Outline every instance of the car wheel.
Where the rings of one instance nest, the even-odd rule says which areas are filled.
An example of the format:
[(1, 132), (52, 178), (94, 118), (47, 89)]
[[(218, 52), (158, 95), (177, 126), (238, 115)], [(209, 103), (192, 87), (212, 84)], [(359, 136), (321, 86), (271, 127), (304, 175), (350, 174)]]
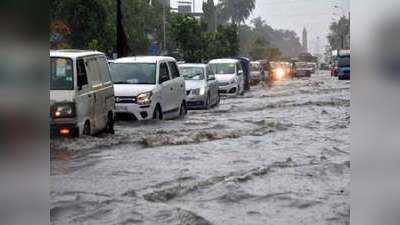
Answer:
[(90, 122), (88, 121), (86, 121), (84, 125), (83, 134), (83, 135), (90, 136), (91, 134), (91, 129)]
[(217, 95), (217, 99), (215, 105), (216, 106), (218, 106), (220, 104), (221, 98), (219, 92)]
[(157, 105), (154, 111), (153, 116), (153, 120), (162, 120), (162, 111), (159, 105)]
[(209, 92), (207, 95), (207, 97), (204, 108), (207, 109), (209, 109), (211, 105), (211, 97)]
[(115, 122), (114, 117), (111, 113), (110, 115), (109, 113), (106, 127), (106, 132), (110, 134), (114, 134), (115, 133), (114, 126)]
[(182, 118), (184, 118), (187, 113), (187, 108), (185, 103), (183, 101), (180, 107), (179, 117)]

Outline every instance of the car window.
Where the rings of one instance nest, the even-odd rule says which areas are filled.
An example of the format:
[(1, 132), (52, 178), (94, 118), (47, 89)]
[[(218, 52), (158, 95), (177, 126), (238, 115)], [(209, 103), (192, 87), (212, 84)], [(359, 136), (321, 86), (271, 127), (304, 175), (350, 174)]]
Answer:
[(235, 72), (235, 64), (233, 63), (213, 63), (209, 65), (214, 73), (215, 74), (234, 74)]
[(156, 84), (156, 63), (111, 63), (110, 67), (113, 84)]
[(241, 63), (237, 63), (237, 70), (238, 74), (240, 70), (241, 71), (243, 72), (243, 69), (242, 68)]
[(100, 76), (101, 80), (105, 83), (111, 81), (110, 72), (109, 68), (108, 63), (105, 57), (101, 56), (97, 58), (97, 62), (99, 67)]
[(194, 66), (193, 67), (189, 66), (184, 66), (180, 67), (180, 72), (186, 81), (187, 80), (204, 80), (204, 70), (202, 67), (198, 67)]
[(170, 78), (167, 64), (165, 63), (161, 63), (160, 65), (159, 82), (160, 84), (165, 82), (169, 80), (170, 80)]
[(73, 73), (74, 75), (73, 67), (73, 63), (71, 59), (62, 58), (58, 58), (52, 57), (50, 60), (50, 89), (53, 90), (73, 90), (74, 88)]
[(99, 71), (97, 61), (98, 60), (94, 57), (90, 57), (92, 58), (86, 58), (85, 61), (86, 70), (89, 82), (89, 85), (92, 87), (101, 84), (100, 72)]
[(180, 77), (180, 74), (175, 62), (168, 62), (169, 67), (171, 74), (171, 78), (174, 79)]
[(81, 89), (84, 85), (88, 85), (88, 81), (86, 69), (85, 64), (83, 59), (78, 59), (77, 62), (77, 84), (79, 89)]

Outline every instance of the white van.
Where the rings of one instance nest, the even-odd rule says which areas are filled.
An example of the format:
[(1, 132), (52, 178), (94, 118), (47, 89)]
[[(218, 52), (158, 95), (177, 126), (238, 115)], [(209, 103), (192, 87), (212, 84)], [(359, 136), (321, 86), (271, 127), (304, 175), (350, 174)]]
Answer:
[(133, 116), (134, 119), (139, 120), (157, 119), (159, 120), (180, 117), (184, 117), (187, 112), (185, 85), (184, 77), (181, 77), (175, 59), (171, 57), (149, 56), (141, 57), (129, 57), (117, 59), (110, 63), (111, 74), (114, 85), (114, 89), (117, 114), (127, 114)]
[(244, 93), (244, 73), (243, 69), (239, 60), (233, 59), (214, 59), (209, 62), (210, 67), (214, 73), (217, 81), (219, 85), (219, 90), (221, 94), (229, 94), (238, 95)]
[(108, 63), (104, 53), (94, 51), (72, 50), (57, 50), (55, 51), (50, 51), (50, 123), (51, 133), (66, 136), (72, 136), (77, 137), (81, 135), (91, 135), (104, 130), (110, 133), (114, 133), (114, 114), (115, 109), (113, 85), (112, 85)]

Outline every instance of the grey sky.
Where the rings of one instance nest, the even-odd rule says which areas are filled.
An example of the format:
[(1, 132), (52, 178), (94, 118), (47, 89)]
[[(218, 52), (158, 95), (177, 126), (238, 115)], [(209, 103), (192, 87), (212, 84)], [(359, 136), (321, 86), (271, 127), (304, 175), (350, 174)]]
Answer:
[[(315, 48), (317, 47), (317, 37), (319, 37), (319, 47), (322, 48), (328, 43), (326, 37), (328, 33), (329, 24), (335, 19), (344, 14), (347, 16), (350, 8), (350, 0), (256, 0), (256, 8), (247, 23), (253, 18), (260, 16), (270, 25), (275, 29), (285, 29), (294, 30), (301, 38), (301, 33), (304, 26), (306, 27), (308, 31), (309, 47), (311, 52), (315, 52)], [(200, 12), (202, 11), (202, 2), (207, 0), (194, 0), (196, 8), (195, 11)], [(172, 5), (175, 5), (179, 1), (192, 1), (190, 0), (171, 0)], [(333, 8), (336, 4), (340, 8)], [(216, 4), (219, 0), (214, 0)]]
[[(319, 45), (321, 48), (327, 44), (326, 36), (327, 36), (329, 24), (333, 21), (333, 18), (337, 19), (341, 14), (345, 13), (347, 17), (350, 7), (350, 0), (256, 0), (256, 8), (251, 18), (254, 18), (260, 16), (270, 25), (275, 29), (285, 29), (294, 30), (301, 38), (301, 33), (304, 26), (307, 28), (308, 32), (309, 46), (311, 51), (314, 52), (317, 44), (317, 37), (320, 37), (320, 43)], [(344, 9), (334, 8), (335, 4)]]

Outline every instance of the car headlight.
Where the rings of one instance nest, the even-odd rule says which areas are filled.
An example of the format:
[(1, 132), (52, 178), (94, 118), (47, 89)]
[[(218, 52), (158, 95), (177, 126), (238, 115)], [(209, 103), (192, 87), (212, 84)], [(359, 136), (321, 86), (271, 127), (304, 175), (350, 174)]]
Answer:
[(153, 94), (150, 90), (150, 92), (146, 92), (142, 93), (137, 96), (137, 100), (136, 102), (141, 105), (147, 105), (151, 104), (151, 99)]
[(205, 87), (201, 87), (199, 91), (199, 95), (203, 96), (205, 93)]
[(277, 70), (276, 68), (276, 77), (277, 79), (281, 79), (285, 76), (285, 72), (282, 68), (278, 68)]
[(55, 118), (70, 118), (75, 117), (76, 112), (75, 103), (71, 102), (67, 103), (58, 103), (52, 106), (51, 111), (52, 117)]
[(237, 83), (237, 80), (235, 79), (231, 79), (233, 80), (229, 80), (231, 81), (228, 83), (233, 84)]

